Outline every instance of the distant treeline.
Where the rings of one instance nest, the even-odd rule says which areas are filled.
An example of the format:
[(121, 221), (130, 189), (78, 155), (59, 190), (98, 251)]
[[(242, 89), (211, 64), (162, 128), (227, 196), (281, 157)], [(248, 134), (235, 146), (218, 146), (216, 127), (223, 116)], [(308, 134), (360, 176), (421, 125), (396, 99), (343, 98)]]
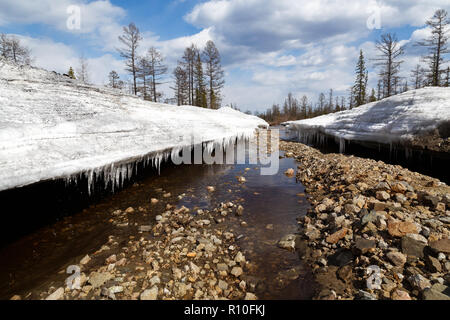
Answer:
[(404, 62), (400, 59), (404, 53), (404, 48), (399, 42), (395, 34), (391, 33), (382, 34), (376, 45), (378, 55), (373, 61), (374, 67), (379, 68), (377, 88), (368, 89), (368, 74), (364, 54), (361, 49), (355, 71), (355, 83), (349, 90), (349, 97), (333, 97), (333, 92), (331, 88), (328, 94), (320, 93), (317, 102), (310, 102), (305, 94), (300, 100), (289, 93), (282, 106), (275, 104), (265, 112), (254, 114), (273, 124), (278, 124), (284, 121), (304, 119), (353, 108), (367, 103), (376, 101), (407, 91), (411, 88), (417, 89), (429, 86), (439, 86), (448, 87), (450, 80), (450, 67), (444, 67), (448, 61), (444, 58), (450, 51), (448, 47), (450, 21), (447, 12), (443, 9), (435, 11), (434, 16), (425, 23), (431, 30), (431, 35), (427, 39), (414, 43), (414, 46), (426, 48), (427, 52), (422, 58), (423, 65), (418, 64), (411, 72), (410, 80), (400, 76), (401, 64)]

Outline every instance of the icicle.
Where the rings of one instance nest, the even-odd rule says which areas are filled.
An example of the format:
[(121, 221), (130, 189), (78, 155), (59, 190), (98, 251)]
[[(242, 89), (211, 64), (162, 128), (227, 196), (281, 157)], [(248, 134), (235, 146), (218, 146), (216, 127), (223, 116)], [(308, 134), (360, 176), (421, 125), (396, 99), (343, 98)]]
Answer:
[(339, 138), (339, 151), (342, 155), (345, 151), (345, 139), (341, 138)]

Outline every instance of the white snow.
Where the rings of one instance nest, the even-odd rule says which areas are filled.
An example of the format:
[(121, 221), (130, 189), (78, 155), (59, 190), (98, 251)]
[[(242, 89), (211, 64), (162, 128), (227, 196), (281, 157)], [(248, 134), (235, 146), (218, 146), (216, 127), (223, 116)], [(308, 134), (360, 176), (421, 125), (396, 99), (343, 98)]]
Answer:
[(213, 110), (189, 106), (176, 106), (147, 102), (133, 96), (123, 94), (113, 89), (84, 85), (65, 76), (44, 70), (30, 67), (19, 67), (0, 59), (0, 191), (30, 184), (49, 179), (64, 178), (69, 181), (81, 175), (88, 177), (90, 188), (93, 181), (94, 172), (117, 185), (126, 176), (130, 176), (136, 167), (134, 163), (140, 160), (157, 165), (162, 159), (186, 146), (192, 145), (193, 141), (224, 143), (236, 138), (250, 138), (257, 127), (269, 125), (262, 119), (235, 111), (231, 112), (225, 108)]
[(428, 87), (420, 89), (413, 90), (384, 99), (380, 101), (367, 104), (353, 109), (302, 120), (284, 122), (288, 130), (297, 134), (299, 139), (305, 142), (324, 134), (332, 136), (343, 144), (343, 140), (370, 141), (389, 144), (400, 143), (413, 137), (437, 128), (441, 123), (450, 121), (450, 88), (436, 87)]

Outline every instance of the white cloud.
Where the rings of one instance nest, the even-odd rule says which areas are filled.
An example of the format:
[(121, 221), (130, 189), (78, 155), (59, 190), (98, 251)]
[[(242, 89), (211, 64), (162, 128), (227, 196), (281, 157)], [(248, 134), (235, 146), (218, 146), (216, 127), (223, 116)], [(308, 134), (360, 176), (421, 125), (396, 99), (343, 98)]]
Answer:
[[(201, 49), (208, 40), (214, 40), (222, 55), (222, 61), (227, 73), (224, 103), (238, 103), (243, 109), (260, 110), (267, 108), (274, 102), (280, 102), (289, 91), (299, 95), (305, 93), (316, 100), (317, 94), (332, 88), (340, 95), (347, 95), (354, 76), (354, 69), (360, 48), (364, 50), (370, 72), (369, 86), (376, 87), (376, 74), (372, 67), (376, 52), (373, 41), (362, 42), (373, 32), (367, 28), (367, 19), (378, 11), (383, 32), (393, 27), (414, 26), (419, 28), (407, 39), (401, 39), (407, 48), (403, 66), (403, 76), (408, 76), (423, 50), (412, 45), (416, 40), (425, 38), (430, 31), (423, 27), (425, 20), (431, 17), (436, 8), (450, 9), (449, 0), (350, 0), (213, 0), (199, 3), (183, 19), (200, 29), (197, 33), (163, 41), (153, 30), (140, 29), (144, 38), (138, 51), (142, 54), (151, 46), (158, 48), (166, 58), (170, 72), (182, 55), (185, 48), (193, 43)], [(106, 1), (68, 0), (55, 1), (49, 0), (23, 1), (3, 0), (0, 4), (0, 25), (43, 23), (66, 32), (67, 5), (78, 4), (82, 7), (82, 29), (78, 32), (89, 45), (104, 51), (100, 57), (88, 57), (92, 81), (103, 84), (110, 69), (123, 70), (123, 64), (114, 54), (116, 48), (120, 46), (116, 37), (122, 33), (122, 20), (126, 15), (125, 10)], [(36, 39), (24, 37), (24, 41), (32, 48), (37, 65), (64, 73), (69, 65), (77, 66), (79, 53), (69, 46), (49, 39)], [(172, 93), (167, 82), (163, 87), (167, 97)], [(182, 2), (177, 0), (171, 4)]]
[[(125, 11), (121, 8), (113, 5), (107, 0), (101, 0), (89, 2), (80, 0), (23, 0), (19, 1), (15, 0), (2, 0), (0, 4), (0, 25), (8, 25), (17, 23), (24, 24), (33, 24), (40, 23), (52, 26), (61, 31), (72, 32), (91, 33), (99, 30), (111, 23), (116, 23), (118, 19), (125, 17)], [(67, 21), (70, 15), (67, 10), (72, 5), (80, 6), (81, 12), (81, 26), (80, 30), (69, 30), (67, 27)]]

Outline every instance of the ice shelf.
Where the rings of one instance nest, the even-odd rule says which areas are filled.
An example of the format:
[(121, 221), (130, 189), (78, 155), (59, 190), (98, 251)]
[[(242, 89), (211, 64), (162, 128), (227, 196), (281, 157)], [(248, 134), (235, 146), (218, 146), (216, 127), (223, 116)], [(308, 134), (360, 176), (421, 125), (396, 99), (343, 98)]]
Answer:
[(50, 179), (64, 179), (68, 182), (75, 181), (80, 177), (88, 177), (90, 189), (98, 178), (104, 179), (105, 185), (119, 186), (137, 170), (137, 162), (158, 167), (163, 159), (187, 146), (200, 142), (225, 146), (234, 139), (249, 139), (254, 133), (256, 128), (269, 126), (263, 119), (226, 108), (213, 110), (190, 106), (177, 106), (148, 102), (134, 96), (124, 94), (114, 89), (98, 86), (86, 85), (62, 75), (41, 69), (25, 66), (18, 66), (0, 59), (0, 191), (23, 186)]
[(427, 87), (422, 89), (412, 90), (352, 109), (320, 116), (314, 118), (295, 121), (290, 121), (283, 123), (287, 128), (292, 138), (296, 138), (304, 143), (320, 144), (325, 137), (333, 137), (340, 146), (341, 152), (345, 152), (345, 145), (347, 141), (353, 141), (372, 142), (391, 145), (401, 144), (416, 136), (430, 132), (443, 125), (450, 128), (450, 88), (438, 87)]

